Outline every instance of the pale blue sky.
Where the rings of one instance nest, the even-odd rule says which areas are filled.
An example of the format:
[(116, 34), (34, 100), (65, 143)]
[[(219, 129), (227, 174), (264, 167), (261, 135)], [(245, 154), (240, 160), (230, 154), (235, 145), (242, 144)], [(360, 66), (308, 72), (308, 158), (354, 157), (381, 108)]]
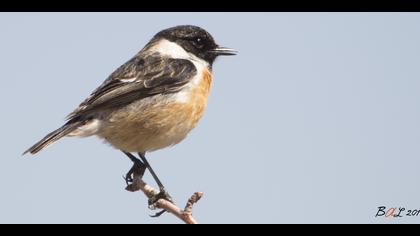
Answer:
[(241, 51), (236, 57), (224, 57), (217, 60), (214, 66), (215, 79), (205, 117), (185, 141), (175, 147), (150, 153), (149, 160), (177, 203), (183, 205), (193, 191), (204, 191), (206, 196), (195, 207), (194, 216), (202, 223), (418, 223), (420, 216), (395, 219), (374, 218), (378, 205), (419, 209), (420, 149), (419, 101), (420, 77), (420, 14), (415, 13), (72, 13), (0, 13), (0, 56), (2, 91), (1, 139), (3, 146), (0, 161), (0, 223), (179, 223), (171, 214), (157, 219), (148, 217), (152, 212), (146, 208), (146, 198), (139, 193), (129, 193), (124, 190), (125, 184), (121, 176), (132, 166), (125, 156), (96, 138), (65, 138), (33, 157), (20, 155), (24, 150), (64, 122), (64, 117), (71, 111), (116, 68), (134, 55), (158, 30), (181, 24), (194, 24), (207, 29), (220, 45), (231, 47)]

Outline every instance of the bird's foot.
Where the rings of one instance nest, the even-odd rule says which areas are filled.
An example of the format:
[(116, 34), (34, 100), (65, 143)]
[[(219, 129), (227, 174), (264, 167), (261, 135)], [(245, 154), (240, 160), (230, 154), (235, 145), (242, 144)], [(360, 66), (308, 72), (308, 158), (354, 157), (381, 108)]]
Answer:
[[(172, 203), (174, 203), (171, 196), (169, 194), (165, 189), (166, 188), (160, 188), (160, 192), (159, 193), (155, 195), (150, 198), (149, 197), (148, 203), (150, 208), (154, 209), (157, 202), (161, 199), (167, 200), (168, 201)], [(150, 216), (152, 217), (158, 217), (162, 215), (162, 214), (166, 212), (166, 210), (162, 210), (153, 215)]]
[(166, 210), (162, 210), (158, 212), (153, 215), (150, 215), (150, 217), (155, 218), (160, 216), (164, 213), (168, 211)]
[(146, 169), (146, 165), (139, 160), (135, 162), (131, 168), (127, 173), (125, 176), (123, 176), (125, 180), (127, 185), (130, 185), (132, 182), (133, 184), (133, 178), (135, 174), (141, 178), (142, 178), (144, 174)]
[(158, 200), (163, 199), (164, 199), (172, 203), (174, 203), (171, 196), (169, 194), (165, 189), (166, 188), (160, 188), (160, 192), (159, 193), (155, 195), (150, 198), (149, 198), (148, 202), (149, 206), (153, 206)]

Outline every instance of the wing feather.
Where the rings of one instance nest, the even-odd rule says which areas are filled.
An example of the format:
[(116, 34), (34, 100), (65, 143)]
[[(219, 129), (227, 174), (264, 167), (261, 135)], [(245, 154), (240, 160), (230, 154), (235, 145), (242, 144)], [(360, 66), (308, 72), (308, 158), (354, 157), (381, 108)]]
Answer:
[(145, 57), (136, 56), (120, 67), (107, 78), (101, 86), (100, 86), (68, 116), (68, 119), (75, 119), (76, 117), (87, 116), (102, 109), (107, 109), (116, 107), (126, 105), (134, 101), (159, 94), (164, 94), (177, 92), (193, 78), (197, 71), (194, 65), (191, 61), (184, 59), (178, 59), (162, 57), (157, 54), (153, 54)]

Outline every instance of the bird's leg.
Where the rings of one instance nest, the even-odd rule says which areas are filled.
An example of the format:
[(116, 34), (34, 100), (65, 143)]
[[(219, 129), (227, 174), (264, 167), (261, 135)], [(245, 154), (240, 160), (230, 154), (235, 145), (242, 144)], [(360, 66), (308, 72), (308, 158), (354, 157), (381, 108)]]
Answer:
[(166, 192), (165, 188), (157, 176), (145, 157), (145, 153), (143, 153), (139, 152), (138, 154), (141, 160), (145, 165), (150, 172), (156, 182), (159, 187), (160, 192), (156, 195), (149, 199), (149, 205), (153, 205), (154, 203), (160, 199), (165, 199), (171, 202), (173, 202), (171, 196)]
[(146, 169), (146, 165), (140, 160), (130, 153), (128, 152), (124, 152), (123, 150), (124, 155), (125, 153), (133, 163), (133, 165), (129, 171), (127, 173), (124, 178), (127, 184), (128, 185), (133, 182), (133, 177), (131, 176), (135, 173), (142, 177), (144, 174)]
[[(122, 152), (134, 163), (132, 168), (129, 171), (124, 178), (126, 181), (127, 185), (128, 185), (133, 182), (133, 178), (132, 175), (134, 173), (138, 173), (141, 177), (144, 175), (146, 168), (149, 169), (150, 172), (152, 176), (158, 185), (159, 187), (160, 192), (154, 196), (149, 199), (148, 202), (149, 206), (154, 204), (155, 203), (160, 199), (165, 199), (171, 202), (173, 202), (171, 196), (166, 192), (165, 188), (153, 170), (145, 157), (145, 153), (138, 153), (140, 158), (143, 160), (140, 160), (130, 153), (128, 152)], [(158, 217), (164, 213), (166, 212), (166, 210), (162, 210), (155, 214), (150, 217)]]

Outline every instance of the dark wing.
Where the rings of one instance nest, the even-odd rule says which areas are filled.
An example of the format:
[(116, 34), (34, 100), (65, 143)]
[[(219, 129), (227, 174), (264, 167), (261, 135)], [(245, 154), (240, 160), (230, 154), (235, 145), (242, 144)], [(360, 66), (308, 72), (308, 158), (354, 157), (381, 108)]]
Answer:
[(177, 92), (194, 77), (197, 72), (193, 63), (188, 60), (182, 59), (165, 58), (155, 54), (144, 57), (137, 56), (133, 58), (119, 68), (108, 77), (101, 86), (96, 89), (86, 100), (81, 103), (77, 109), (68, 115), (68, 119), (74, 119), (83, 116), (87, 116), (99, 110), (107, 109), (125, 105), (137, 100), (152, 96), (158, 94), (165, 94)]

